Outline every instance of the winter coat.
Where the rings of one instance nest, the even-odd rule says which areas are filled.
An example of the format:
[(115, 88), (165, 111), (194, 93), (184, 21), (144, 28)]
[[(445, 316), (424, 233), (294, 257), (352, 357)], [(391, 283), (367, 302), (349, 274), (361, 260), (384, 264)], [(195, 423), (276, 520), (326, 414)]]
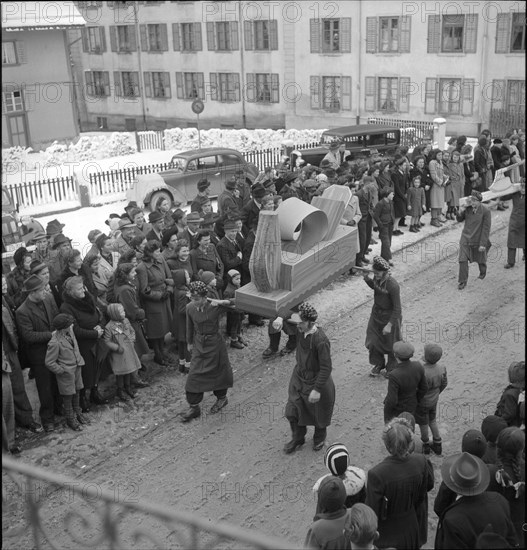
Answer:
[(140, 359), (143, 354), (149, 353), (149, 347), (144, 335), (144, 330), (142, 325), (145, 320), (145, 311), (140, 307), (136, 288), (130, 284), (123, 284), (115, 287), (114, 295), (117, 301), (123, 305), (126, 317), (130, 322), (135, 334), (135, 350)]
[(429, 170), (432, 183), (431, 193), (430, 194), (431, 208), (436, 209), (442, 209), (445, 201), (444, 178), (444, 172), (442, 163), (441, 163), (436, 160), (432, 160), (429, 164)]
[(216, 275), (217, 284), (220, 289), (223, 285), (224, 265), (215, 247), (211, 243), (205, 252), (199, 248), (191, 250), (190, 255), (190, 260), (192, 267), (193, 273), (196, 274), (201, 270), (206, 271), (210, 271)]
[(260, 208), (257, 203), (252, 199), (243, 209), (241, 215), (242, 221), (247, 233), (250, 229), (256, 229), (258, 223)]
[(525, 248), (525, 193), (523, 196), (519, 191), (512, 196), (513, 207), (510, 216), (507, 243), (507, 248)]
[(426, 208), (425, 190), (421, 187), (416, 188), (412, 186), (407, 192), (407, 207), (410, 207), (407, 212), (409, 216), (416, 217), (420, 217), (424, 212)]
[[(123, 375), (130, 374), (141, 368), (141, 364), (137, 354), (134, 349), (135, 337), (135, 332), (131, 325), (129, 319), (125, 319), (120, 321), (112, 320), (106, 325), (103, 338), (106, 344), (111, 351), (109, 356), (112, 370), (115, 375)], [(119, 348), (123, 349), (123, 353), (118, 352)]]
[(384, 401), (384, 422), (386, 423), (403, 412), (408, 412), (415, 416), (417, 406), (427, 392), (427, 384), (424, 369), (419, 361), (404, 360), (399, 363), (397, 367), (390, 372), (388, 378), (388, 388), (386, 397)]
[[(475, 213), (472, 206), (468, 207), (456, 216), (458, 222), (465, 221), (460, 240), (459, 261), (466, 261), (482, 263), (486, 262), (486, 252), (490, 248), (491, 244), (489, 237), (491, 226), (491, 216), (490, 211), (486, 205), (480, 204)], [(479, 252), (478, 248), (484, 246), (487, 250), (483, 252)]]
[[(80, 368), (85, 362), (79, 350), (78, 344), (72, 329), (70, 326), (69, 333), (70, 339), (67, 338), (63, 331), (53, 331), (51, 340), (48, 344), (45, 360), (46, 367), (56, 375), (59, 392), (62, 395), (72, 395), (76, 393), (76, 390), (81, 389), (82, 381), (80, 380)], [(76, 379), (79, 381), (76, 385)], [(79, 372), (76, 372), (78, 368)]]
[(448, 165), (448, 171), (450, 187), (450, 191), (451, 195), (449, 201), (449, 206), (459, 207), (459, 199), (463, 197), (465, 180), (463, 164), (460, 162), (450, 162)]
[(524, 423), (525, 418), (521, 416), (519, 398), (522, 389), (516, 385), (510, 384), (503, 392), (497, 405), (495, 415), (500, 417), (507, 422), (508, 426), (514, 426), (519, 427)]
[(185, 271), (181, 269), (179, 270), (173, 271), (174, 285), (174, 307), (173, 312), (172, 335), (177, 342), (187, 342), (186, 331), (186, 306), (190, 303), (190, 299), (188, 295), (189, 290), (186, 284)]
[(228, 271), (232, 269), (240, 270), (242, 261), (241, 254), (238, 256), (242, 249), (237, 241), (232, 242), (227, 237), (223, 237), (218, 244), (216, 248), (219, 257), (224, 267), (224, 272), (223, 276), (224, 286), (226, 286), (228, 282)]
[(406, 213), (406, 197), (408, 181), (408, 176), (406, 173), (402, 173), (397, 169), (393, 171), (391, 176), (394, 190), (394, 201), (393, 199), (395, 216), (397, 218), (405, 217)]

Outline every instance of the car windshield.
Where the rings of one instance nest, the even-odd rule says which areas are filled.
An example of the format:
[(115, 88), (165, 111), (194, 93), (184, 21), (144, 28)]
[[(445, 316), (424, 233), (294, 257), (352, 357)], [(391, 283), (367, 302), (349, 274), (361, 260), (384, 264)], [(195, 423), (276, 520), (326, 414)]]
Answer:
[(172, 160), (172, 165), (173, 169), (179, 172), (183, 172), (185, 168), (186, 161), (184, 158), (180, 157), (173, 157)]

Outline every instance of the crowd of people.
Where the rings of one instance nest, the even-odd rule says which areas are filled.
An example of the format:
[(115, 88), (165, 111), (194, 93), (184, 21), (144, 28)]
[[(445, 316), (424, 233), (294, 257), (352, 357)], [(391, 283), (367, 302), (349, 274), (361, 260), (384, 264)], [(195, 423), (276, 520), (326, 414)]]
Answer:
[[(133, 201), (106, 220), (107, 233), (94, 229), (87, 234), (91, 247), (85, 255), (73, 248), (60, 220), (52, 220), (45, 229), (36, 225), (29, 241), (36, 250), (16, 249), (13, 270), (2, 277), (3, 363), (3, 448), (16, 454), (21, 451), (14, 438), (15, 423), (36, 433), (55, 431), (58, 416), (63, 416), (69, 429), (80, 432), (90, 421), (90, 409), (114, 398), (98, 390), (100, 381), (115, 374), (115, 397), (123, 403), (137, 398), (137, 389), (150, 385), (141, 377), (147, 370), (145, 355), (153, 351), (153, 361), (186, 377), (185, 390), (188, 409), (180, 415), (183, 423), (200, 416), (204, 392), (213, 392), (217, 399), (209, 413), (216, 414), (228, 404), (227, 392), (234, 384), (224, 331), (231, 354), (247, 346), (242, 329), (245, 313), (235, 308), (235, 290), (251, 280), (249, 261), (253, 250), (260, 210), (275, 210), (292, 196), (307, 202), (333, 185), (346, 185), (353, 193), (340, 223), (358, 228), (359, 248), (355, 261), (358, 268), (372, 263), (373, 279), (366, 275), (365, 282), (376, 294), (366, 337), (373, 377), (383, 372), (389, 381), (384, 411), (386, 426), (383, 438), (390, 457), (365, 474), (349, 466), (345, 447), (334, 461), (328, 448), (327, 461), (331, 474), (318, 483), (317, 515), (305, 545), (318, 548), (370, 548), (375, 543), (381, 547), (418, 548), (427, 541), (427, 494), (435, 482), (427, 454), (443, 452), (435, 414), (439, 394), (447, 384), (446, 369), (438, 365), (442, 350), (425, 348), (425, 365), (410, 360), (414, 352), (412, 345), (401, 341), (401, 313), (398, 284), (392, 276), (391, 237), (401, 235), (407, 216), (410, 220), (409, 232), (420, 232), (423, 214), (430, 212), (433, 226), (473, 217), (497, 170), (524, 159), (524, 132), (517, 132), (493, 143), (489, 132), (483, 132), (473, 153), (463, 135), (450, 143), (447, 150), (433, 149), (428, 139), (411, 152), (400, 146), (393, 156), (352, 159), (342, 144), (332, 144), (320, 167), (306, 166), (301, 157), (285, 158), (275, 169), (265, 168), (250, 186), (242, 170), (226, 182), (214, 213), (207, 179), (200, 180), (189, 213), (163, 197), (148, 215)], [(495, 448), (493, 477), (499, 481), (488, 486), (489, 469), (472, 450), (465, 449), (442, 468), (444, 491), (436, 548), (469, 547), (508, 505), (518, 511), (524, 480), (522, 431), (518, 419), (509, 417), (525, 387), (524, 363), (514, 366), (510, 390), (497, 407), (498, 420), (506, 423), (503, 437), (486, 438)], [(297, 351), (297, 364), (290, 383), (286, 414), (293, 437), (283, 448), (288, 455), (304, 444), (308, 425), (315, 426), (313, 449), (323, 449), (335, 402), (329, 341), (316, 324), (317, 312), (305, 302), (287, 315), (269, 321), (269, 344), (263, 358), (277, 355), (282, 331), (289, 337), (281, 355)], [(507, 268), (513, 267), (517, 248), (524, 248), (525, 185), (512, 199), (518, 225), (509, 236)], [(459, 289), (466, 286), (469, 260), (479, 262), (481, 277), (488, 244), (475, 243), (469, 234), (460, 267)], [(492, 533), (516, 544), (524, 542), (513, 513), (513, 523), (504, 520)], [(40, 424), (27, 397), (22, 370), (27, 368), (38, 389)], [(375, 230), (381, 242), (381, 256), (368, 259)], [(177, 350), (177, 360), (167, 353), (166, 338), (170, 333)], [(458, 206), (461, 197), (473, 196), (469, 214)], [(481, 496), (487, 489), (505, 495), (488, 502)], [(250, 313), (249, 325), (264, 326), (264, 318)], [(420, 452), (415, 452), (415, 422), (421, 430)], [(469, 511), (481, 507), (487, 510), (474, 519)], [(333, 538), (346, 546), (327, 546)], [(508, 208), (504, 200), (497, 207)]]

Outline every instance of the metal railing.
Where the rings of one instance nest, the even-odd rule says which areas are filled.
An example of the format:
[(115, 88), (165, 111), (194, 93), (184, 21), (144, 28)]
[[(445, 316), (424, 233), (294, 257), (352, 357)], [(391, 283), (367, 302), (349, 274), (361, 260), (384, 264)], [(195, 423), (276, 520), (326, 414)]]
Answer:
[[(20, 548), (25, 544), (32, 544), (38, 550), (44, 548), (90, 548), (120, 550), (156, 548), (211, 549), (227, 543), (230, 549), (237, 542), (240, 548), (272, 549), (291, 549), (299, 547), (284, 540), (222, 522), (211, 521), (189, 512), (173, 510), (167, 507), (142, 500), (125, 499), (114, 491), (102, 488), (95, 483), (75, 481), (3, 455), (2, 459), (3, 481), (2, 493), (3, 515), (3, 548)], [(9, 510), (18, 507), (26, 507), (22, 525), (16, 526), (5, 520)], [(52, 522), (44, 515), (50, 511), (50, 501), (52, 501)], [(66, 496), (66, 502), (56, 503), (61, 493)], [(151, 524), (150, 530), (142, 524)], [(57, 520), (57, 514), (65, 516)]]

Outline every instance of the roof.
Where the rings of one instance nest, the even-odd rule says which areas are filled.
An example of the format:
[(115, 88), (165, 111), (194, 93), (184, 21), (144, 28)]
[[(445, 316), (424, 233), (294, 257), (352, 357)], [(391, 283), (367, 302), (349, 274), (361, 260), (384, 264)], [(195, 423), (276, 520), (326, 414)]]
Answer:
[(213, 147), (209, 148), (205, 148), (186, 151), (175, 154), (174, 157), (182, 157), (186, 158), (207, 156), (207, 153), (211, 155), (214, 154), (230, 154), (234, 153), (239, 156), (243, 156), (239, 151), (228, 148), (224, 148)]
[(1, 2), (2, 31), (40, 30), (59, 29), (82, 27), (86, 22), (73, 2), (64, 1), (60, 2)]
[(388, 125), (362, 124), (364, 125), (347, 126), (334, 128), (324, 131), (322, 135), (330, 135), (335, 136), (344, 137), (352, 133), (355, 134), (369, 134), (374, 132), (393, 131), (401, 129), (398, 126)]

